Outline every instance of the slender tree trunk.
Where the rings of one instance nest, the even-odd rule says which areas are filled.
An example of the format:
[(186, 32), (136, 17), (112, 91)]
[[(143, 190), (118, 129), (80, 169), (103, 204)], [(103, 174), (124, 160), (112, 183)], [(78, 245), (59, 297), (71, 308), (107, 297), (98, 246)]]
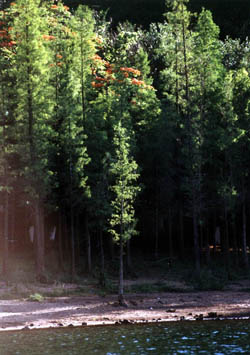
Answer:
[(58, 232), (58, 258), (59, 270), (65, 271), (64, 270), (64, 266), (63, 253), (62, 236), (62, 218), (61, 214), (59, 214), (59, 218), (58, 225), (59, 223)]
[(170, 207), (168, 210), (168, 226), (169, 242), (169, 255), (172, 260), (173, 257), (173, 244), (172, 227), (172, 215)]
[(216, 223), (216, 213), (217, 212), (213, 211), (213, 256), (215, 256), (217, 251), (216, 246), (217, 246), (216, 237), (217, 226)]
[(237, 238), (236, 225), (235, 216), (234, 216), (233, 220), (232, 224), (233, 222), (233, 228), (232, 226), (233, 232), (233, 247), (234, 253), (233, 251), (234, 257), (234, 262), (236, 267), (238, 268), (239, 266), (239, 254)]
[(72, 282), (75, 278), (76, 273), (75, 266), (75, 232), (74, 217), (73, 204), (71, 200), (70, 213), (70, 228), (71, 234), (70, 232), (71, 238), (71, 274)]
[(125, 305), (124, 296), (124, 264), (123, 259), (124, 247), (123, 242), (124, 244), (124, 235), (123, 237), (124, 229), (123, 231), (124, 226), (123, 225), (124, 202), (122, 199), (121, 208), (121, 212), (120, 231), (120, 246), (119, 265), (119, 281), (118, 300), (119, 304), (123, 306)]
[(35, 226), (36, 244), (35, 242), (36, 250), (36, 272), (37, 278), (39, 281), (43, 281), (44, 279), (45, 264), (44, 263), (44, 242), (43, 238), (44, 238), (43, 228), (42, 223), (43, 225), (43, 221), (41, 221), (41, 216), (40, 205), (39, 201), (35, 201)]
[(76, 246), (75, 250), (76, 258), (76, 265), (79, 265), (80, 263), (80, 242), (79, 229), (80, 231), (79, 224), (79, 213), (76, 213), (76, 225), (75, 229), (76, 243), (75, 242)]
[(179, 218), (180, 224), (180, 245), (181, 255), (181, 259), (183, 260), (185, 256), (185, 251), (184, 240), (184, 236), (183, 219), (183, 209), (181, 205), (180, 210)]
[(195, 263), (195, 269), (197, 277), (200, 277), (200, 255), (199, 238), (198, 227), (198, 223), (197, 219), (198, 219), (196, 206), (194, 204), (193, 209), (193, 225), (194, 241), (194, 245)]
[(13, 197), (11, 201), (10, 216), (10, 238), (12, 241), (13, 245), (13, 249), (14, 249), (15, 241), (15, 220), (16, 216), (15, 212), (15, 196), (13, 192)]
[(121, 233), (120, 241), (120, 245), (119, 266), (119, 284), (118, 297), (118, 301), (122, 306), (124, 303), (124, 278), (123, 259), (123, 244), (122, 235)]
[(243, 264), (245, 269), (248, 269), (249, 265), (249, 263), (247, 251), (247, 241), (246, 224), (246, 210), (245, 193), (244, 196), (242, 207), (242, 252)]
[(8, 191), (5, 191), (4, 194), (4, 234), (3, 253), (3, 258), (2, 269), (2, 273), (7, 283), (8, 273), (8, 256), (9, 252), (8, 248), (8, 244), (9, 224), (9, 195)]
[(206, 224), (205, 233), (205, 254), (206, 264), (209, 265), (210, 265), (210, 253), (209, 236), (209, 226), (210, 225)]
[(99, 232), (100, 250), (101, 265), (100, 278), (100, 284), (101, 286), (105, 286), (105, 260), (104, 256), (103, 239), (103, 232), (102, 227), (100, 227)]
[(224, 210), (225, 228), (224, 247), (223, 245), (224, 253), (224, 257), (226, 268), (229, 277), (230, 275), (230, 266), (229, 249), (229, 231), (228, 218), (228, 214), (226, 208), (226, 206), (224, 206)]
[(88, 272), (91, 273), (92, 271), (92, 266), (91, 249), (91, 239), (89, 231), (88, 220), (88, 215), (86, 211), (85, 213), (85, 232), (87, 247), (87, 262)]
[[(154, 232), (155, 236), (155, 242), (154, 255), (157, 260), (158, 256), (159, 240), (159, 215), (158, 202), (157, 200), (156, 205), (157, 203), (155, 210), (155, 234)], [(158, 200), (158, 197), (157, 199)]]

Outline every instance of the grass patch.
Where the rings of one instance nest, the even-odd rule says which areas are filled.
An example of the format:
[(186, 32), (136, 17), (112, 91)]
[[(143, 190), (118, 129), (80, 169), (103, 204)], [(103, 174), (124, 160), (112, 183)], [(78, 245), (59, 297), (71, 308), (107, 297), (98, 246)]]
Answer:
[(36, 294), (31, 294), (28, 299), (29, 301), (38, 302), (43, 302), (44, 300), (44, 296), (39, 293), (34, 293)]

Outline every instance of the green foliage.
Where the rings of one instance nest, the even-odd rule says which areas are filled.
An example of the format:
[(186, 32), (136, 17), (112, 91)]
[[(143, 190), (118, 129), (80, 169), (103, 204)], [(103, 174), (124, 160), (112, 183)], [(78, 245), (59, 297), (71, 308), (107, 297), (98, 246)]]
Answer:
[(34, 293), (36, 294), (32, 294), (29, 296), (29, 300), (35, 302), (42, 302), (44, 301), (44, 297), (40, 294), (38, 293)]
[[(49, 2), (19, 0), (0, 13), (0, 145), (0, 195), (5, 218), (5, 233), (24, 241), (30, 223), (38, 213), (49, 219), (51, 207), (65, 216), (65, 229), (62, 234), (63, 248), (75, 251), (76, 247), (68, 244), (69, 223), (72, 235), (76, 226), (75, 213), (78, 217), (78, 256), (84, 252), (83, 219), (89, 217), (90, 234), (95, 242), (103, 234), (105, 252), (109, 250), (105, 237), (109, 230), (115, 240), (125, 242), (139, 231), (151, 248), (157, 235), (166, 253), (170, 253), (167, 243), (173, 236), (174, 252), (178, 251), (182, 230), (178, 223), (180, 211), (183, 211), (183, 230), (187, 230), (185, 247), (203, 248), (205, 243), (212, 243), (213, 228), (219, 223), (228, 233), (229, 243), (241, 254), (242, 206), (249, 208), (249, 112), (250, 108), (249, 55), (249, 40), (227, 39), (223, 42), (219, 40), (220, 31), (210, 11), (203, 9), (199, 15), (191, 12), (187, 0), (168, 1), (165, 22), (151, 25), (148, 32), (126, 21), (115, 27), (101, 14), (96, 14), (84, 5), (71, 14), (61, 1)], [(215, 280), (204, 274), (204, 281), (217, 284)], [(41, 231), (44, 225), (37, 223), (36, 230)], [(7, 216), (7, 208), (9, 202), (11, 213)], [(134, 242), (137, 247), (142, 244), (139, 240)], [(192, 233), (196, 235), (194, 239), (189, 238)]]
[(135, 183), (139, 176), (137, 171), (138, 167), (135, 161), (130, 155), (130, 151), (129, 138), (127, 134), (126, 128), (122, 127), (121, 122), (118, 122), (117, 126), (114, 127), (114, 139), (115, 155), (111, 163), (110, 172), (115, 179), (112, 188), (115, 198), (111, 203), (113, 210), (110, 222), (112, 228), (110, 231), (114, 237), (114, 240), (119, 241), (117, 240), (127, 241), (132, 235), (136, 234), (135, 229), (134, 203), (136, 195), (140, 191), (140, 187), (135, 185)]

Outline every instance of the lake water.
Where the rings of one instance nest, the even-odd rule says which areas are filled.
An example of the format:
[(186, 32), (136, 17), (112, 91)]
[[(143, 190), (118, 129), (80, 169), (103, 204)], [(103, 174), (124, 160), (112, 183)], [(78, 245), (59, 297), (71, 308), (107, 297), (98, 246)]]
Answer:
[(56, 354), (65, 355), (82, 354), (86, 355), (99, 354), (111, 355), (126, 354), (132, 355), (143, 354), (157, 354), (161, 355), (170, 354), (224, 354), (239, 354), (241, 353), (250, 354), (250, 320), (235, 321), (224, 321), (189, 321), (135, 325), (109, 326), (67, 328), (10, 332), (4, 332), (0, 333), (0, 355), (9, 355)]

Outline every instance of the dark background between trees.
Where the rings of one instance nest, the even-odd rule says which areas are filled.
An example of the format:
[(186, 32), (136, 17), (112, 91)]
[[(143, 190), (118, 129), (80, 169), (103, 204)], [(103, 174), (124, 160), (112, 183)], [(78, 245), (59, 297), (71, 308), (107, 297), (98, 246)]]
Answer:
[[(248, 0), (190, 0), (188, 7), (191, 12), (200, 12), (203, 7), (212, 11), (215, 23), (220, 27), (221, 33), (221, 38), (225, 38), (227, 35), (233, 38), (244, 38), (249, 35), (249, 22), (250, 4)], [(96, 10), (107, 10), (108, 8), (107, 16), (113, 19), (114, 24), (121, 22), (128, 21), (146, 28), (153, 22), (163, 22), (163, 15), (166, 11), (165, 0), (88, 0), (83, 3)], [(75, 9), (83, 1), (71, 0), (66, 0), (65, 4)]]

